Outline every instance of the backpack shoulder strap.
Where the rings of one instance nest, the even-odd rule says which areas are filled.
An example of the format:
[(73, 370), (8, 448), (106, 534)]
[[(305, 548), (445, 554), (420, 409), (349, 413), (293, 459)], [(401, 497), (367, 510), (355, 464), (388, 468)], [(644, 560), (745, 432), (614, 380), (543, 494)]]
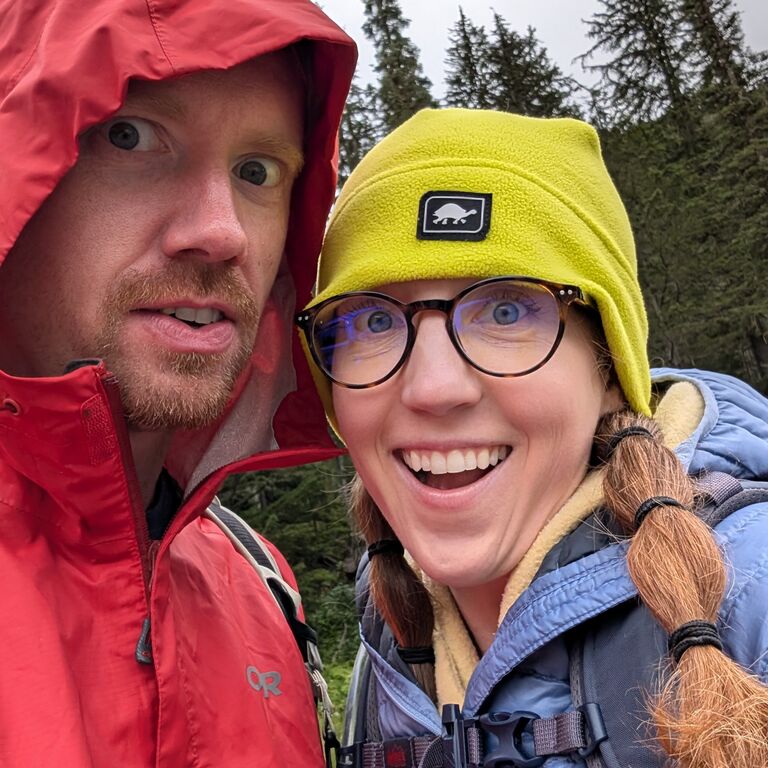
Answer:
[(324, 722), (324, 739), (327, 766), (331, 766), (331, 752), (338, 750), (339, 743), (334, 730), (332, 720), (334, 709), (329, 695), (328, 686), (322, 674), (323, 666), (317, 644), (317, 633), (299, 618), (301, 614), (301, 598), (299, 593), (284, 579), (274, 558), (264, 542), (244, 520), (221, 504), (215, 497), (205, 512), (205, 517), (214, 522), (251, 566), (264, 584), (288, 623), (300, 651), (311, 682), (314, 695), (322, 710)]
[[(633, 600), (618, 606), (588, 623), (576, 636), (571, 648), (571, 673), (580, 675), (581, 679), (571, 690), (580, 701), (574, 700), (574, 707), (593, 701), (598, 704), (603, 716), (608, 738), (601, 744), (590, 767), (601, 765), (607, 768), (661, 768), (664, 762), (649, 731), (645, 692), (654, 689), (658, 681), (659, 661), (666, 654), (667, 635), (643, 603)], [(755, 503), (768, 502), (768, 481), (741, 481), (724, 473), (714, 472), (702, 476), (697, 482), (704, 503), (696, 513), (712, 528), (738, 510)]]

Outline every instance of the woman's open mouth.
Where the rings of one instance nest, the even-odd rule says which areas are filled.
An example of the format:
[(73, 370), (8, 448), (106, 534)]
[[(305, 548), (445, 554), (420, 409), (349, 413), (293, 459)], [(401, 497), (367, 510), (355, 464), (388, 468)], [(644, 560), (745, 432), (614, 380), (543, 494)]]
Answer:
[(450, 490), (470, 485), (486, 475), (503, 462), (512, 449), (504, 444), (479, 448), (452, 449), (448, 452), (412, 449), (401, 451), (403, 461), (421, 483), (440, 490)]

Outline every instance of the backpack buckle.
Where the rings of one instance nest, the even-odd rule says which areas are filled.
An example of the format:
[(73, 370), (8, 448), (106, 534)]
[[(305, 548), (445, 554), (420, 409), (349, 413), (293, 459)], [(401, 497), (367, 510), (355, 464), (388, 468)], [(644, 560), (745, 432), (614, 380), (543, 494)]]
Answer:
[(532, 723), (541, 718), (535, 713), (524, 711), (517, 711), (512, 713), (504, 712), (496, 712), (483, 715), (479, 718), (479, 725), (487, 732), (495, 737), (499, 743), (485, 758), (484, 768), (504, 768), (511, 765), (517, 768), (537, 768), (545, 762), (546, 757), (536, 756), (527, 756), (523, 751), (522, 736), (527, 732), (532, 736)]
[(467, 768), (471, 763), (468, 757), (467, 730), (476, 724), (474, 720), (465, 720), (458, 705), (454, 704), (444, 704), (442, 712), (443, 734), (442, 738), (443, 750), (443, 768)]

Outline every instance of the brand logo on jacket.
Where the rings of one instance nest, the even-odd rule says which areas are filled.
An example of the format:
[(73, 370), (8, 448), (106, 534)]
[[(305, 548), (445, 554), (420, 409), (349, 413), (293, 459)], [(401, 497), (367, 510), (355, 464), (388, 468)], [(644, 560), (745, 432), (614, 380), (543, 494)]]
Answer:
[(246, 670), (246, 677), (249, 684), (253, 689), (263, 694), (265, 699), (268, 699), (270, 695), (279, 696), (283, 693), (279, 688), (281, 681), (281, 676), (279, 672), (275, 671), (262, 673), (254, 666), (248, 666)]
[(447, 191), (431, 191), (424, 194), (420, 200), (418, 217), (417, 238), (423, 240), (481, 241), (485, 239), (490, 229), (492, 195), (488, 193), (455, 192)]

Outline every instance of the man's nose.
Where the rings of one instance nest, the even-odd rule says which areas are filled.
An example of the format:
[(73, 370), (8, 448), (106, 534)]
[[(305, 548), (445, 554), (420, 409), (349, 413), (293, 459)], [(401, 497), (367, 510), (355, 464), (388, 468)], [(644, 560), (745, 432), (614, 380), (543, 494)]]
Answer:
[(170, 258), (190, 258), (206, 262), (229, 261), (241, 262), (247, 252), (248, 238), (238, 210), (238, 204), (230, 172), (226, 170), (206, 170), (186, 174), (178, 180), (178, 184), (172, 192), (177, 199), (168, 201), (171, 211), (162, 239), (163, 253)]
[(445, 324), (445, 315), (437, 312), (424, 312), (415, 317), (416, 337), (411, 353), (403, 368), (401, 398), (403, 403), (411, 409), (436, 415), (443, 415), (455, 408), (473, 405), (482, 398), (481, 374), (473, 368), (462, 358), (450, 339)]

